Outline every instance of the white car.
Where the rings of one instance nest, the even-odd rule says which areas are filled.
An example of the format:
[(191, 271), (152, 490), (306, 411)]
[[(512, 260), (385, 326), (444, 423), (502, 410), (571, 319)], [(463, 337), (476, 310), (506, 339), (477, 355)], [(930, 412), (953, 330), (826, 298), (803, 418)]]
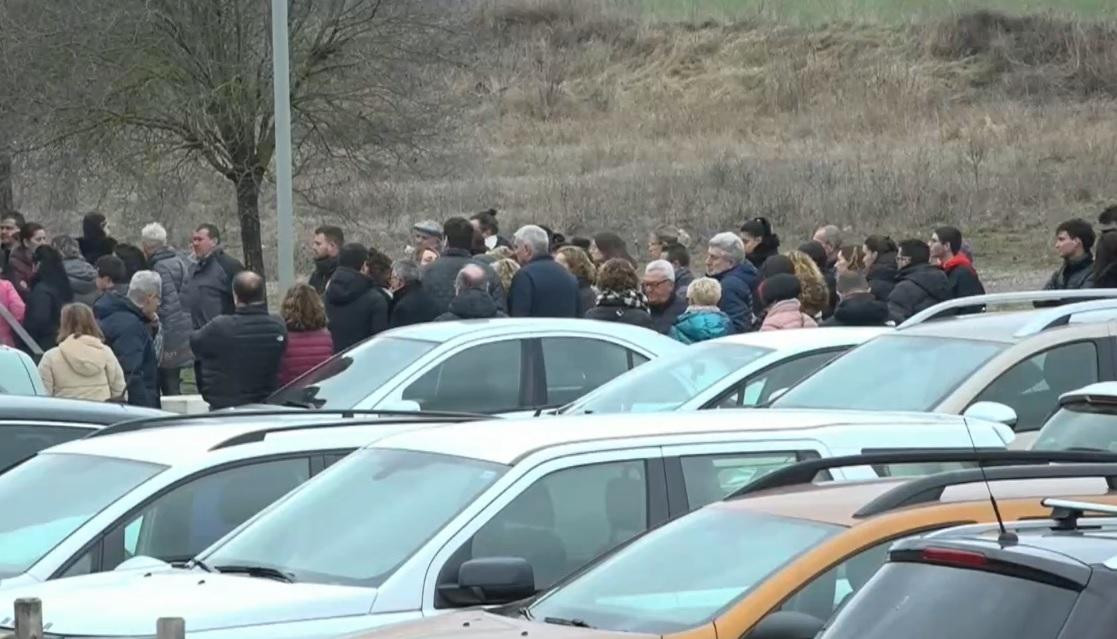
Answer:
[(264, 414), (210, 414), (205, 416), (160, 418), (122, 423), (37, 453), (0, 476), (0, 590), (54, 579), (111, 570), (135, 555), (144, 555), (170, 562), (185, 562), (279, 497), (354, 450), (383, 435), (437, 422), (418, 416), (395, 419), (275, 410)]
[(558, 410), (559, 414), (679, 411), (764, 405), (779, 391), (788, 389), (846, 351), (892, 329), (881, 327), (829, 327), (822, 329), (805, 329), (747, 333), (690, 345), (685, 351), (667, 355), (620, 376), (578, 400)]
[[(189, 637), (253, 639), (328, 637), (435, 614), (466, 605), (495, 603), (549, 587), (603, 553), (654, 526), (727, 495), (763, 473), (803, 459), (904, 448), (1003, 448), (1013, 434), (1007, 426), (949, 416), (828, 411), (750, 411), (746, 423), (740, 410), (685, 414), (584, 416), (552, 419), (463, 423), (396, 434), (374, 442), (286, 496), (198, 556), (188, 569), (154, 568), (150, 560), (138, 559), (144, 570), (119, 570), (4, 592), (12, 598), (39, 596), (52, 636), (132, 637), (150, 635), (157, 617), (184, 617)], [(871, 467), (832, 470), (833, 478), (850, 480), (877, 477)], [(511, 589), (492, 582), (511, 578), (520, 585)], [(13, 620), (0, 617), (0, 627), (10, 627)]]
[(1043, 424), (1031, 448), (1035, 450), (1094, 450), (1106, 452), (1117, 452), (1117, 382), (1099, 382), (1064, 394), (1059, 398), (1057, 411)]

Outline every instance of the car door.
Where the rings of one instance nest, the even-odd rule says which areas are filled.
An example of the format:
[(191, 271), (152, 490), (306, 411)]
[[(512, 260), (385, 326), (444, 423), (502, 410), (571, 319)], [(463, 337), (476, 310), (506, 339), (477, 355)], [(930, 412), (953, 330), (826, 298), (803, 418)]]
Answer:
[(637, 366), (649, 360), (644, 355), (613, 341), (586, 336), (546, 336), (537, 340), (539, 348), (536, 352), (541, 362), (534, 371), (541, 381), (536, 385), (537, 392), (534, 399), (537, 407), (556, 407), (568, 404)]
[(0, 424), (0, 473), (44, 449), (85, 436), (94, 431), (95, 427), (89, 425), (64, 422), (37, 422), (14, 420), (2, 420)]
[(762, 406), (768, 403), (776, 392), (790, 388), (818, 370), (832, 360), (848, 350), (851, 346), (806, 352), (776, 363), (750, 375), (702, 406), (702, 409), (717, 409)]
[(379, 405), (393, 405), (401, 401), (422, 410), (472, 412), (490, 414), (530, 409), (534, 391), (530, 363), (531, 340), (524, 338), (506, 338), (469, 343), (405, 382)]

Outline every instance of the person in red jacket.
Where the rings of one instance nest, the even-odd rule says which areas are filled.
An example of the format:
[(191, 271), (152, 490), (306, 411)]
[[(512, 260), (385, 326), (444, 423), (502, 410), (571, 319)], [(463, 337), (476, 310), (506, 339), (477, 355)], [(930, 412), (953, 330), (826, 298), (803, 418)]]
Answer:
[(278, 378), (279, 387), (283, 387), (301, 375), (333, 355), (333, 341), (330, 333), (326, 327), (326, 318), (324, 305), (316, 290), (308, 284), (299, 283), (289, 289), (283, 301), (281, 314), (288, 331), (286, 347), (280, 363)]

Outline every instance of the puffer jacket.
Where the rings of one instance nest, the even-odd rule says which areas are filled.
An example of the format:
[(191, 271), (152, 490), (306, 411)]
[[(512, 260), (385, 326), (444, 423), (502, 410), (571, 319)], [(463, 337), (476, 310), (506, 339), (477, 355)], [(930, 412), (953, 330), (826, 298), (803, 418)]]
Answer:
[(194, 327), (190, 314), (183, 306), (182, 294), (190, 274), (190, 266), (187, 260), (168, 247), (162, 247), (152, 254), (149, 259), (150, 268), (161, 277), (161, 301), (157, 312), (164, 341), (159, 363), (160, 368), (180, 368), (190, 365), (194, 358), (189, 346), (190, 335)]
[(72, 296), (62, 289), (61, 285), (57, 286), (47, 281), (36, 281), (31, 284), (31, 294), (27, 297), (24, 325), (28, 333), (38, 344), (41, 349), (45, 351), (56, 346), (60, 322), (61, 310), (64, 305), (73, 301)]
[(886, 303), (895, 285), (898, 272), (896, 261), (897, 254), (893, 252), (878, 255), (876, 260), (866, 273), (866, 277), (869, 282), (871, 291), (878, 300)]
[(114, 293), (108, 293), (100, 297), (94, 306), (94, 313), (105, 336), (106, 344), (112, 349), (122, 368), (127, 389), (127, 403), (131, 405), (160, 408), (157, 375), (157, 360), (156, 347), (148, 321), (141, 310), (130, 300)]
[(74, 301), (91, 306), (101, 294), (96, 288), (97, 271), (90, 263), (80, 258), (71, 258), (63, 260), (63, 265), (71, 286), (74, 296)]
[(797, 299), (788, 299), (773, 304), (769, 307), (759, 330), (764, 331), (806, 328), (814, 328), (818, 326), (817, 322), (811, 317), (801, 311), (801, 302)]
[(328, 327), (333, 339), (334, 352), (338, 353), (354, 345), (387, 329), (389, 325), (390, 300), (387, 294), (365, 275), (349, 267), (339, 267), (327, 286), (325, 297), (325, 308), (328, 321)]
[(193, 329), (200, 329), (217, 316), (232, 314), (234, 310), (234, 302), (232, 292), (232, 279), (245, 268), (236, 260), (226, 254), (222, 248), (217, 248), (194, 264), (190, 274), (180, 292), (181, 306), (191, 314)]
[(866, 293), (854, 293), (846, 295), (838, 304), (833, 315), (821, 324), (825, 327), (832, 326), (885, 326), (889, 320), (889, 312), (887, 304), (878, 300), (870, 291)]
[(480, 289), (465, 289), (451, 301), (447, 312), (437, 317), (434, 321), (447, 321), (501, 318), (508, 316), (500, 310), (487, 292)]
[(232, 315), (219, 316), (191, 336), (191, 348), (201, 365), (203, 397), (213, 410), (246, 404), (262, 402), (277, 389), (279, 366), (286, 348), (287, 330), (282, 320), (269, 314), (265, 304), (240, 305)]
[(1092, 254), (1088, 252), (1077, 260), (1065, 259), (1061, 267), (1054, 272), (1043, 288), (1047, 290), (1073, 290), (1091, 288), (1093, 283), (1093, 269), (1094, 259)]
[(720, 282), (722, 289), (722, 295), (718, 306), (732, 321), (735, 333), (746, 332), (753, 324), (754, 320), (753, 311), (753, 294), (756, 288), (758, 273), (751, 263), (745, 262), (712, 277)]
[(125, 380), (123, 371), (113, 351), (96, 337), (85, 335), (79, 337), (69, 336), (58, 346), (47, 351), (43, 356), (38, 367), (41, 378), (48, 393), (52, 397), (99, 401), (122, 397), (125, 389)]
[(3, 275), (14, 285), (19, 295), (26, 301), (30, 298), (31, 281), (34, 274), (34, 264), (31, 250), (21, 244), (11, 250)]
[(691, 307), (680, 316), (670, 331), (669, 336), (685, 344), (691, 344), (727, 336), (734, 333), (734, 329), (731, 319), (723, 312), (715, 308)]
[[(4, 306), (21, 325), (24, 323), (26, 310), (25, 303), (10, 281), (0, 279), (0, 305)], [(11, 346), (16, 346), (16, 337), (13, 329), (7, 322), (0, 318), (0, 344)]]
[(506, 310), (505, 293), (499, 277), (490, 264), (475, 258), (467, 250), (447, 248), (436, 260), (425, 268), (422, 274), (422, 286), (433, 301), (439, 313), (447, 312), (451, 301), (455, 296), (455, 281), (462, 268), (468, 264), (476, 264), (484, 270), (486, 275), (486, 290), (501, 311)]
[(332, 356), (333, 352), (333, 343), (332, 338), (328, 330), (323, 328), (318, 330), (302, 331), (288, 330), (286, 345), (279, 367), (278, 378), (278, 387), (283, 387), (298, 377)]
[(899, 271), (894, 288), (889, 296), (888, 302), (890, 317), (897, 325), (919, 312), (951, 298), (950, 285), (946, 275), (939, 267), (926, 263), (907, 266)]
[(390, 306), (390, 327), (394, 328), (428, 322), (433, 320), (440, 314), (436, 304), (425, 290), (421, 282), (415, 281), (395, 291)]

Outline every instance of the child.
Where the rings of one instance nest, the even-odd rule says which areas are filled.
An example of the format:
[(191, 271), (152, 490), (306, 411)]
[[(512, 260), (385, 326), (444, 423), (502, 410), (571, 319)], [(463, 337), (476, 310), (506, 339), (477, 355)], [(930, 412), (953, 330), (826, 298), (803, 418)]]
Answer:
[(760, 329), (762, 331), (817, 327), (817, 322), (801, 310), (801, 304), (798, 298), (801, 292), (801, 286), (797, 276), (786, 274), (778, 274), (765, 279), (762, 283), (758, 292), (767, 307), (767, 311)]
[(694, 280), (687, 288), (688, 309), (679, 316), (669, 333), (671, 337), (685, 344), (690, 344), (726, 336), (732, 334), (733, 328), (731, 319), (717, 307), (721, 297), (721, 287), (719, 282), (713, 278), (703, 277)]

